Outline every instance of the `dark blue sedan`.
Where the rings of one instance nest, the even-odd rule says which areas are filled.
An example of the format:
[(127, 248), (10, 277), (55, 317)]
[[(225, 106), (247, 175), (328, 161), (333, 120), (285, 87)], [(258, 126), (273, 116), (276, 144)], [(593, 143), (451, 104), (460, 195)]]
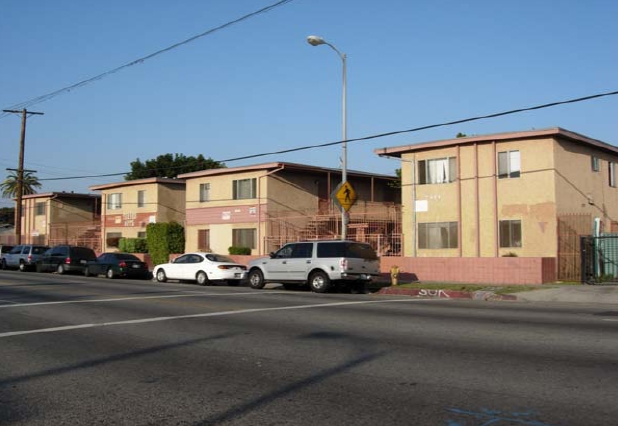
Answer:
[(96, 261), (92, 261), (88, 262), (84, 270), (84, 276), (91, 276), (104, 275), (110, 279), (119, 277), (130, 278), (151, 279), (151, 274), (146, 263), (142, 261), (134, 255), (129, 253), (113, 252), (111, 253), (103, 253), (98, 257)]

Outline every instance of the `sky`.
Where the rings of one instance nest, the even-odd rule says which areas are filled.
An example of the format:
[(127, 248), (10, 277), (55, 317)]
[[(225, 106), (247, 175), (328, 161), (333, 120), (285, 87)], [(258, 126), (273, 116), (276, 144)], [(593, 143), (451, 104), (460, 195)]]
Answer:
[[(220, 29), (40, 103), (29, 105), (27, 110), (45, 113), (27, 118), (24, 164), (44, 185), (37, 192), (68, 191), (92, 194), (91, 185), (123, 181), (132, 161), (145, 161), (164, 154), (203, 155), (232, 167), (279, 161), (340, 168), (341, 144), (240, 160), (236, 158), (342, 141), (342, 60), (328, 45), (310, 46), (305, 37), (318, 34), (347, 56), (347, 135), (351, 139), (405, 130), (618, 90), (618, 3), (614, 0), (521, 0), (508, 2), (491, 0), (294, 0)], [(277, 0), (105, 0), (34, 0), (27, 2), (0, 0), (0, 108), (7, 109), (107, 72), (277, 3)], [(347, 169), (390, 175), (400, 166), (398, 161), (377, 157), (375, 149), (453, 138), (458, 132), (475, 135), (560, 127), (618, 146), (618, 96), (612, 95), (586, 101), (477, 121), (347, 143)], [(18, 168), (21, 115), (5, 113), (0, 119), (0, 168)], [(13, 200), (0, 198), (0, 207), (14, 206)]]

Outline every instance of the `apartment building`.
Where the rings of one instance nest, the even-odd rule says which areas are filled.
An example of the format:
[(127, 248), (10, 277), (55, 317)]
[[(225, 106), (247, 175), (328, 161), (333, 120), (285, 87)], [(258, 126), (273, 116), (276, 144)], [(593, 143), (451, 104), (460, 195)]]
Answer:
[(91, 190), (101, 192), (102, 211), (101, 224), (101, 234), (103, 251), (115, 250), (119, 238), (146, 238), (146, 227), (149, 223), (166, 222), (178, 222), (184, 225), (185, 217), (185, 181), (180, 179), (156, 178), (143, 179), (91, 186)]
[(88, 244), (96, 233), (96, 227), (99, 222), (101, 207), (100, 196), (95, 194), (84, 194), (69, 192), (50, 192), (46, 193), (23, 195), (22, 200), (22, 215), (21, 219), (22, 243), (44, 244), (49, 245), (79, 242)]
[[(186, 179), (186, 251), (199, 250), (227, 253), (230, 246), (250, 247), (254, 256), (268, 253), (288, 241), (302, 239), (337, 238), (341, 231), (341, 214), (339, 208), (334, 204), (332, 194), (341, 182), (341, 170), (284, 162), (273, 162), (242, 167), (213, 169), (178, 175), (178, 179)], [(397, 221), (393, 212), (398, 207), (399, 190), (391, 184), (397, 180), (395, 176), (377, 175), (356, 171), (347, 171), (347, 177), (355, 192), (356, 202), (349, 211), (349, 235), (356, 239), (381, 238), (370, 230), (380, 224), (380, 236), (384, 239)]]
[(413, 257), (494, 257), (509, 256), (558, 258), (559, 268), (565, 268), (568, 261), (577, 263), (579, 235), (591, 234), (595, 223), (601, 232), (618, 231), (618, 194), (616, 168), (618, 161), (618, 147), (562, 128), (546, 129), (457, 138), (374, 150), (378, 156), (400, 157), (402, 170), (403, 255)]

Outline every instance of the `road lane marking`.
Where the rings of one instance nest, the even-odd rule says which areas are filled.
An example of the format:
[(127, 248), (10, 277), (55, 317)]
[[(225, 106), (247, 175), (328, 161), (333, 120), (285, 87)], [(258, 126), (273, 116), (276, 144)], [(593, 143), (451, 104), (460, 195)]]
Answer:
[(264, 292), (254, 292), (232, 293), (209, 293), (193, 292), (190, 294), (178, 294), (170, 295), (129, 297), (119, 298), (99, 299), (77, 300), (46, 302), (39, 302), (23, 303), (11, 302), (17, 304), (9, 305), (0, 305), (0, 308), (11, 308), (35, 306), (68, 304), (83, 303), (114, 302), (118, 301), (133, 300), (159, 299), (166, 298), (193, 297), (218, 296), (231, 295), (233, 296), (238, 295), (253, 295), (262, 294), (285, 293), (284, 291), (269, 291), (268, 293)]
[(0, 302), (11, 303), (15, 304), (19, 302), (16, 302), (9, 300), (0, 299)]
[(125, 325), (141, 324), (186, 319), (201, 318), (232, 315), (276, 311), (330, 307), (355, 305), (368, 304), (402, 302), (429, 302), (439, 299), (389, 299), (387, 300), (355, 301), (351, 302), (342, 302), (318, 304), (288, 306), (267, 308), (258, 308), (216, 312), (174, 316), (156, 317), (121, 321), (73, 325), (39, 329), (8, 332), (0, 333), (0, 338), (12, 337), (22, 335), (46, 333), (91, 328)]

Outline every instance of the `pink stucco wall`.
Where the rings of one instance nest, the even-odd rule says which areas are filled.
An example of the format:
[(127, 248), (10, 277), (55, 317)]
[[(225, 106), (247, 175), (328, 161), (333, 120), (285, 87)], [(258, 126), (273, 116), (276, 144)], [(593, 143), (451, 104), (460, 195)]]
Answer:
[[(388, 274), (392, 266), (397, 265), (400, 271), (400, 282), (419, 280), (425, 282), (458, 282), (465, 283), (526, 285), (527, 284), (542, 284), (556, 281), (556, 258), (519, 257), (479, 258), (475, 257), (463, 258), (422, 258), (399, 257), (381, 257), (381, 269), (384, 274)], [(240, 263), (245, 264), (258, 256), (230, 256)]]

